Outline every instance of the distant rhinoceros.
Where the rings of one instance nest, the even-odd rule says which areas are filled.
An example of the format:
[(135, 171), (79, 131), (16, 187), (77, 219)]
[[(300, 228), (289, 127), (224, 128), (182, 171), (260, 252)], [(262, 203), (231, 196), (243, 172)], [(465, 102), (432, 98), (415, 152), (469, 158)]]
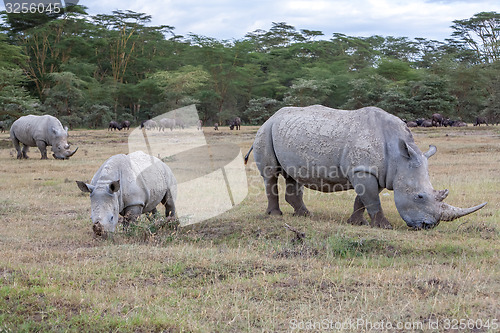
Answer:
[[(67, 159), (77, 152), (78, 147), (71, 152), (70, 146), (67, 142), (68, 133), (67, 127), (63, 128), (61, 122), (55, 117), (48, 115), (41, 116), (31, 115), (19, 117), (12, 125), (10, 131), (10, 137), (17, 152), (17, 159), (28, 158), (27, 153), (29, 147), (38, 147), (41, 153), (41, 159), (47, 159), (47, 146), (52, 146), (53, 157), (57, 159)], [(23, 149), (20, 148), (20, 143), (23, 143)]]
[(166, 207), (166, 216), (175, 217), (175, 202), (177, 191), (177, 185), (176, 180), (169, 167), (157, 158), (139, 151), (127, 155), (121, 154), (115, 155), (107, 159), (93, 176), (90, 185), (78, 180), (77, 184), (81, 191), (90, 192), (91, 204), (91, 215), (94, 233), (99, 236), (107, 232), (114, 232), (118, 221), (118, 214), (124, 216), (124, 225), (133, 222), (141, 213), (156, 212), (156, 207), (160, 202)]
[(266, 121), (257, 132), (253, 146), (255, 162), (264, 180), (268, 203), (267, 214), (281, 214), (278, 197), (278, 175), (283, 175), (286, 181), (286, 189), (285, 200), (295, 209), (295, 215), (308, 215), (309, 213), (303, 201), (303, 186), (323, 192), (330, 192), (354, 189), (357, 194), (354, 204), (354, 211), (349, 220), (353, 224), (368, 224), (362, 215), (366, 209), (371, 219), (371, 226), (392, 228), (385, 216), (380, 203), (379, 192), (385, 188), (393, 191), (397, 210), (407, 225), (416, 229), (433, 227), (441, 221), (449, 221), (473, 212), (483, 207), (486, 203), (467, 209), (456, 208), (443, 202), (449, 190), (435, 191), (430, 183), (428, 171), (428, 160), (436, 151), (436, 147), (432, 145), (427, 153), (422, 153), (416, 145), (410, 130), (402, 120), (378, 108), (370, 107), (352, 111), (338, 110), (316, 105), (308, 107), (290, 107), (282, 108)]
[(156, 128), (158, 128), (158, 124), (154, 120), (150, 119), (143, 121), (140, 126), (141, 129), (144, 128), (147, 130), (152, 130)]
[(163, 118), (159, 120), (159, 128), (164, 131), (167, 127), (168, 128), (172, 131), (174, 129), (176, 122), (174, 119), (168, 118)]

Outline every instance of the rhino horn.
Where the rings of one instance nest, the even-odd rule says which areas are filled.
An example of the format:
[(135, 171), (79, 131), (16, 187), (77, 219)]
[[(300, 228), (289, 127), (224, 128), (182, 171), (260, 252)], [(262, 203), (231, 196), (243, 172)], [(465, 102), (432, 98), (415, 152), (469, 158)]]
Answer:
[(479, 205), (465, 209), (452, 206), (445, 203), (442, 203), (442, 211), (440, 219), (442, 221), (451, 221), (453, 220), (472, 213), (480, 209), (488, 203), (486, 202)]
[(78, 149), (78, 146), (74, 151), (70, 153), (67, 157), (68, 158), (74, 155)]
[(436, 194), (436, 199), (440, 202), (441, 202), (448, 196), (449, 192), (449, 190), (447, 189), (443, 190), (438, 191), (437, 196)]

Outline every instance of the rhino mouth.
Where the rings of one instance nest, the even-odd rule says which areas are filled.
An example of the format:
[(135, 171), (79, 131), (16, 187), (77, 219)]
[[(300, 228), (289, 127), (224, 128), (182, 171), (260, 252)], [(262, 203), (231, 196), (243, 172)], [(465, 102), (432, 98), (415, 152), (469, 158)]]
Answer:
[(55, 159), (62, 160), (69, 159), (67, 157), (57, 156), (59, 155), (53, 154), (53, 156)]
[(92, 229), (95, 237), (97, 237), (105, 239), (107, 238), (107, 233), (104, 229), (102, 225), (98, 222), (94, 224), (93, 223)]
[(78, 147), (73, 151), (72, 152), (68, 150), (68, 152), (62, 155), (58, 155), (54, 153), (52, 155), (55, 159), (62, 160), (68, 159), (75, 154), (78, 149)]
[(440, 221), (435, 222), (431, 222), (423, 221), (422, 222), (418, 222), (416, 223), (412, 226), (410, 227), (414, 230), (429, 230), (434, 228), (438, 225)]

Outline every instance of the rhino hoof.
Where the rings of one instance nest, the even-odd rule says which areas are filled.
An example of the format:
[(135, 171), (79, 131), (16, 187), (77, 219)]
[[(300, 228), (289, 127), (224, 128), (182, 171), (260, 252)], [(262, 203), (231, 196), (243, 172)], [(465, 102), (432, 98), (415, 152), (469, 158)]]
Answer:
[(347, 221), (347, 223), (354, 225), (360, 226), (363, 225), (369, 225), (368, 221), (364, 218), (363, 217), (359, 218), (356, 218), (351, 216)]
[(276, 209), (271, 209), (273, 210), (268, 210), (266, 213), (269, 215), (275, 216), (282, 215), (284, 214), (280, 211), (282, 210)]
[(306, 217), (311, 216), (311, 214), (306, 208), (302, 208), (300, 209), (295, 211), (293, 215), (294, 216)]

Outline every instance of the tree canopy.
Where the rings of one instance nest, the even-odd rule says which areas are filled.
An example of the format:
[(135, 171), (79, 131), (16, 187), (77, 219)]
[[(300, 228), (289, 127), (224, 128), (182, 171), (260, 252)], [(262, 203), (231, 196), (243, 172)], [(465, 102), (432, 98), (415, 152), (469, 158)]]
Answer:
[(336, 33), (329, 37), (318, 31), (297, 28), (285, 22), (274, 22), (268, 31), (262, 29), (247, 33), (244, 38), (237, 40), (222, 40), (195, 34), (177, 36), (172, 25), (150, 26), (151, 17), (143, 13), (119, 10), (109, 14), (88, 15), (84, 6), (74, 6), (55, 17), (3, 15), (4, 23), (0, 37), (0, 120), (16, 117), (24, 113), (45, 113), (55, 115), (72, 127), (101, 127), (110, 119), (140, 121), (188, 104), (196, 104), (204, 123), (219, 122), (238, 116), (247, 124), (260, 124), (282, 106), (320, 104), (331, 107), (352, 109), (367, 106), (378, 106), (403, 118), (426, 118), (435, 112), (469, 122), (478, 115), (499, 116), (496, 110), (500, 96), (498, 87), (500, 47), (500, 14), (493, 12), (478, 13), (469, 19), (452, 21), (453, 34), (445, 42), (422, 38), (410, 39), (403, 36), (381, 36), (359, 37)]

